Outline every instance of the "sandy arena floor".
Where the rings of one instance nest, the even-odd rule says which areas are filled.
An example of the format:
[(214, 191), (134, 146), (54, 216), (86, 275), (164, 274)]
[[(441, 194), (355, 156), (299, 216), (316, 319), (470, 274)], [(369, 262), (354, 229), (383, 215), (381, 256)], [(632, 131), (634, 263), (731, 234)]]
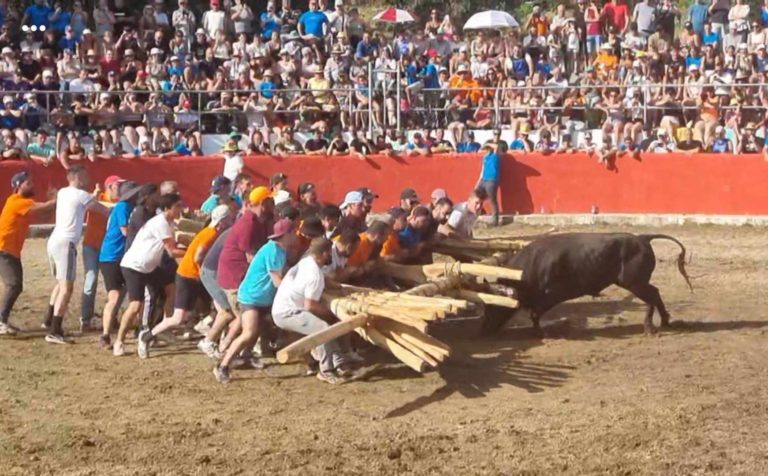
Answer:
[[(768, 259), (765, 229), (692, 227), (662, 229), (682, 240), (694, 255), (689, 270), (697, 291), (689, 293), (673, 262), (678, 249), (669, 242), (655, 242), (659, 262), (654, 278), (672, 315), (686, 325), (653, 338), (642, 335), (643, 305), (619, 289), (611, 289), (603, 297), (564, 304), (546, 316), (548, 339), (531, 339), (525, 319), (495, 338), (467, 339), (468, 329), (446, 329), (456, 356), (440, 371), (419, 376), (373, 349), (364, 352), (378, 363), (368, 366), (359, 380), (336, 388), (302, 376), (299, 364), (272, 368), (267, 371), (235, 371), (230, 386), (217, 385), (210, 371), (213, 365), (189, 343), (159, 347), (148, 361), (140, 361), (131, 342), (128, 356), (116, 359), (96, 346), (96, 334), (76, 335), (76, 344), (67, 347), (45, 344), (38, 329), (21, 338), (0, 340), (0, 474), (144, 475), (209, 474), (650, 474), (764, 474), (768, 459), (767, 319), (765, 314)], [(27, 329), (38, 328), (52, 282), (46, 271), (44, 240), (29, 240), (25, 252), (25, 291), (11, 320)], [(66, 320), (73, 330), (79, 311), (77, 304)], [(508, 231), (529, 233), (541, 230), (506, 227)]]

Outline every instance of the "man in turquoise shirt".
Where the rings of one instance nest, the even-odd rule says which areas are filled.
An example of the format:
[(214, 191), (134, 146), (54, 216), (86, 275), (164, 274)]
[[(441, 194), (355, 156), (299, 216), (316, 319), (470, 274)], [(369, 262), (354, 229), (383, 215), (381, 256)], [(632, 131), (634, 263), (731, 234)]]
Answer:
[(487, 194), (491, 204), (493, 220), (493, 226), (499, 226), (499, 211), (497, 198), (497, 194), (500, 176), (501, 157), (497, 151), (490, 145), (486, 145), (480, 150), (483, 154), (482, 161), (482, 167), (479, 180), (476, 188), (484, 190)]

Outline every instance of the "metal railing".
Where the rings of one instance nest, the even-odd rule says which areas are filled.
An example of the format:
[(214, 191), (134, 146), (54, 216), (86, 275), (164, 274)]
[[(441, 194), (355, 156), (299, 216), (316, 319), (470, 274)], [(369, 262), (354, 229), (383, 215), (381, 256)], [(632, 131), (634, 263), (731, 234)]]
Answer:
[[(563, 85), (556, 84), (498, 87), (443, 88), (438, 89), (420, 88), (416, 94), (420, 101), (410, 105), (408, 112), (402, 109), (402, 96), (406, 94), (400, 70), (378, 70), (368, 67), (367, 84), (349, 85), (345, 88), (309, 89), (305, 88), (273, 89), (271, 99), (256, 90), (244, 89), (215, 90), (99, 91), (78, 92), (63, 90), (31, 91), (1, 91), (0, 95), (10, 95), (20, 100), (25, 94), (35, 94), (40, 109), (25, 112), (20, 119), (20, 126), (46, 124), (65, 127), (72, 122), (74, 128), (118, 127), (123, 125), (140, 124), (152, 128), (165, 127), (181, 131), (195, 126), (200, 132), (225, 133), (233, 128), (244, 130), (251, 126), (249, 116), (262, 114), (266, 123), (272, 117), (290, 123), (304, 113), (315, 113), (333, 121), (339, 113), (371, 132), (379, 129), (390, 128), (401, 129), (404, 115), (446, 115), (453, 111), (449, 100), (461, 93), (479, 95), (488, 101), (487, 107), (493, 111), (493, 127), (503, 126), (500, 121), (506, 115), (536, 112), (607, 110), (622, 107), (624, 113), (642, 110), (643, 121), (648, 122), (650, 113), (661, 110), (675, 109), (686, 115), (701, 110), (696, 95), (706, 89), (714, 91), (729, 91), (731, 98), (735, 89), (748, 92), (751, 96), (768, 97), (768, 83), (673, 83), (619, 84), (604, 83)], [(102, 108), (82, 114), (73, 113), (66, 108), (82, 98), (89, 104), (97, 104), (102, 94), (123, 98), (128, 95), (150, 98), (148, 107), (140, 112), (126, 111), (110, 112)], [(610, 90), (629, 91), (640, 94), (638, 104), (632, 109), (616, 105), (605, 107), (603, 93)], [(324, 105), (335, 105), (335, 108), (305, 109), (294, 104), (296, 98), (308, 93), (323, 100)], [(767, 110), (766, 105), (733, 105), (729, 102), (717, 105), (718, 115), (737, 110)], [(574, 91), (588, 92), (582, 95), (584, 104), (564, 106), (561, 97)], [(667, 91), (677, 98), (676, 104), (655, 104), (651, 98), (659, 91)], [(556, 92), (557, 104), (532, 104), (525, 99), (535, 94), (545, 98), (551, 92)], [(184, 99), (189, 99), (193, 106), (190, 110), (173, 112), (161, 107), (180, 103)], [(241, 99), (244, 104), (233, 104), (224, 99), (224, 94)], [(361, 104), (355, 96), (359, 93), (368, 96), (367, 104)], [(378, 112), (381, 118), (380, 122), (373, 117)], [(468, 109), (474, 113), (478, 107)], [(382, 76), (390, 79), (376, 80)], [(514, 97), (522, 98), (515, 103)]]

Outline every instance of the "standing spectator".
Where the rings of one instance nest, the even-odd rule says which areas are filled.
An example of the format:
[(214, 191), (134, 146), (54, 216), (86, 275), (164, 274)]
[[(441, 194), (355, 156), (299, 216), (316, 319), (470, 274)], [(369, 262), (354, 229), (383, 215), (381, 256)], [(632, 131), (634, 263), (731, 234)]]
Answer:
[[(727, 28), (728, 16), (730, 12), (730, 0), (713, 0), (708, 8), (709, 20), (712, 25), (712, 31), (717, 34), (721, 41), (723, 40), (728, 32)], [(718, 46), (722, 46), (720, 43)]]
[(196, 18), (194, 12), (187, 7), (188, 3), (188, 0), (178, 0), (178, 9), (173, 12), (171, 21), (174, 29), (183, 32), (184, 38), (191, 42), (194, 37), (193, 33), (196, 31)]
[(208, 37), (208, 38), (217, 39), (221, 35), (227, 34), (225, 30), (226, 18), (225, 12), (219, 9), (220, 5), (218, 0), (211, 0), (210, 5), (211, 9), (205, 12), (202, 18), (201, 25)]
[(94, 10), (93, 16), (95, 24), (95, 35), (99, 38), (104, 38), (107, 32), (113, 33), (116, 20), (115, 16), (109, 7), (108, 0), (99, 0)]
[(697, 0), (689, 7), (687, 20), (690, 21), (694, 32), (701, 36), (704, 31), (704, 25), (707, 21), (709, 13), (708, 8), (706, 4), (706, 0)]
[(656, 11), (655, 0), (643, 0), (636, 4), (633, 13), (633, 20), (637, 25), (638, 32), (643, 37), (647, 39), (655, 32), (656, 28), (655, 21)]
[(231, 7), (230, 18), (234, 25), (234, 31), (236, 35), (244, 34), (249, 35), (253, 32), (253, 22), (255, 17), (253, 12), (249, 6), (245, 2), (245, 0), (235, 0), (235, 5)]

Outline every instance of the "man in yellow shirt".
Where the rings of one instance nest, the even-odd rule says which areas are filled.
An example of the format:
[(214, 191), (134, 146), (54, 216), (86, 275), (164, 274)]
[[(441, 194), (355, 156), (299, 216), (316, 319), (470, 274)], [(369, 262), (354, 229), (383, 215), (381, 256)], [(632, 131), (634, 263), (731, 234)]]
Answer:
[(13, 193), (8, 197), (0, 214), (0, 285), (0, 335), (13, 335), (17, 333), (17, 329), (9, 324), (10, 313), (16, 301), (23, 289), (23, 270), (21, 260), (21, 253), (33, 216), (52, 210), (56, 202), (55, 198), (46, 202), (34, 202), (34, 187), (31, 176), (25, 171), (14, 175), (11, 180), (11, 186)]

